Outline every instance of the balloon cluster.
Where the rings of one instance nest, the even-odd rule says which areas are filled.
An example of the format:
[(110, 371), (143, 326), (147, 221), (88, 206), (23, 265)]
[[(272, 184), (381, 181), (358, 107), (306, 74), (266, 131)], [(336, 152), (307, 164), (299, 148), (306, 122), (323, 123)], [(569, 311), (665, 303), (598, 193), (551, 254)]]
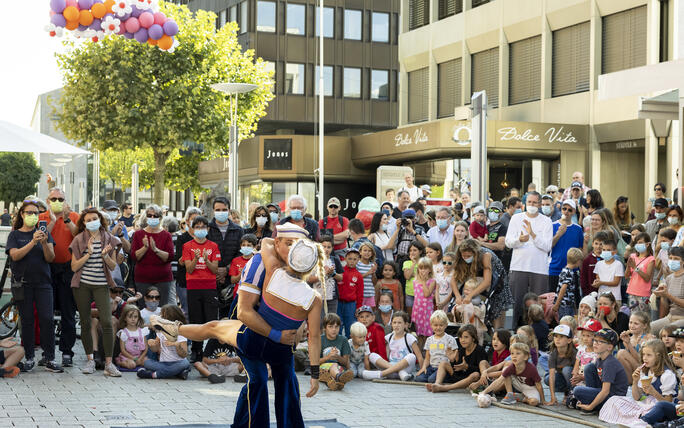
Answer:
[(96, 42), (111, 34), (119, 35), (158, 47), (163, 50), (172, 52), (177, 44), (174, 37), (179, 31), (177, 23), (158, 10), (158, 0), (50, 0), (50, 23), (45, 28), (51, 37), (62, 36), (64, 29), (69, 30), (78, 38), (87, 38)]

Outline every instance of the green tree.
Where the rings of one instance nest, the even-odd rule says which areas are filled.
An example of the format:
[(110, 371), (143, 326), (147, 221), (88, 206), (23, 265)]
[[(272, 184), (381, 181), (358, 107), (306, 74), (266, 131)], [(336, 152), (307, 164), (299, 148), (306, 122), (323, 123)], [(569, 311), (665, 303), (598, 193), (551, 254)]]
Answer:
[(131, 187), (132, 183), (132, 164), (138, 163), (139, 179), (139, 189), (149, 189), (154, 183), (154, 155), (152, 150), (148, 148), (137, 148), (131, 150), (119, 151), (112, 149), (108, 149), (100, 153), (100, 178), (112, 180), (118, 186), (123, 189)]
[[(79, 46), (73, 45), (67, 53), (57, 56), (59, 65), (65, 74), (60, 113), (56, 108), (59, 129), (69, 138), (80, 144), (90, 143), (97, 150), (130, 151), (138, 149), (152, 149), (154, 164), (154, 201), (161, 204), (170, 156), (187, 141), (202, 142), (207, 156), (227, 154), (229, 137), (229, 103), (225, 95), (211, 89), (210, 84), (226, 81), (252, 83), (259, 87), (255, 91), (240, 97), (237, 118), (240, 138), (247, 138), (253, 135), (260, 117), (264, 116), (267, 104), (272, 98), (272, 73), (264, 69), (262, 59), (255, 59), (253, 50), (242, 51), (237, 39), (237, 24), (230, 23), (215, 31), (216, 14), (199, 10), (193, 15), (186, 6), (161, 3), (162, 10), (179, 24), (178, 45), (172, 53), (122, 37), (108, 37), (100, 43), (86, 42)], [(174, 178), (173, 185), (175, 189), (192, 187), (195, 183), (178, 184)]]
[(37, 194), (37, 182), (39, 181), (42, 171), (31, 153), (15, 152), (2, 152), (0, 155), (0, 200), (4, 201), (8, 203), (21, 201), (28, 195)]

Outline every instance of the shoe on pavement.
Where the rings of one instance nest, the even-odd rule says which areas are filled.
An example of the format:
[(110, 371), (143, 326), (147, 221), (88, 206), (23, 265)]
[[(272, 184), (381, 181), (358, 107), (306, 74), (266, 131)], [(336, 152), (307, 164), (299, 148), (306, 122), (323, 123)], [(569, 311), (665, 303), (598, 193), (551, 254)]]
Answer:
[(215, 384), (224, 383), (226, 379), (224, 378), (226, 377), (214, 374), (210, 374), (208, 377), (209, 382), (213, 384)]
[(414, 377), (414, 375), (409, 373), (404, 373), (406, 374), (400, 374), (400, 380), (406, 382), (408, 382), (413, 381)]
[(234, 378), (234, 382), (237, 383), (247, 383), (248, 378), (246, 373), (240, 373), (242, 374), (235, 375)]
[(139, 378), (146, 379), (153, 379), (153, 372), (150, 370), (143, 368), (142, 368), (137, 371), (137, 375)]
[(62, 357), (62, 367), (72, 367), (73, 365), (73, 358), (72, 356), (67, 354), (63, 354)]
[(62, 373), (65, 371), (64, 370), (61, 365), (60, 366), (57, 362), (53, 360), (54, 361), (48, 361), (45, 365), (45, 370), (54, 373)]
[(42, 357), (38, 362), (38, 366), (41, 367), (47, 366), (46, 365), (48, 361), (45, 357)]
[(596, 410), (590, 410), (582, 409), (580, 412), (581, 415), (586, 416), (592, 415), (596, 414)]
[(178, 321), (169, 321), (156, 315), (150, 315), (150, 326), (156, 331), (164, 335), (168, 341), (175, 341), (178, 336), (178, 327), (182, 324)]
[(190, 368), (187, 368), (177, 375), (178, 378), (183, 380), (187, 380), (189, 374), (191, 370)]
[(15, 366), (11, 366), (4, 368), (0, 368), (1, 371), (2, 369), (2, 372), (0, 372), (0, 378), (11, 378), (16, 377), (19, 373), (20, 371), (19, 367)]
[(354, 378), (354, 373), (350, 370), (348, 369), (338, 373), (336, 377), (336, 381), (345, 384), (350, 381)]
[(29, 359), (24, 361), (20, 367), (20, 369), (24, 372), (30, 372), (35, 366), (35, 360), (33, 359)]
[(338, 382), (333, 378), (330, 378), (326, 383), (329, 389), (333, 391), (335, 391), (343, 389), (345, 385), (344, 383)]
[(82, 367), (81, 372), (84, 374), (91, 374), (95, 373), (96, 369), (96, 364), (94, 360), (88, 359), (85, 365)]
[(510, 392), (506, 394), (506, 396), (501, 400), (501, 404), (510, 405), (515, 404), (522, 399), (518, 396), (521, 394), (517, 394), (513, 392)]
[(113, 363), (110, 363), (105, 365), (104, 374), (105, 376), (116, 377), (121, 377), (122, 375), (120, 371), (118, 369)]

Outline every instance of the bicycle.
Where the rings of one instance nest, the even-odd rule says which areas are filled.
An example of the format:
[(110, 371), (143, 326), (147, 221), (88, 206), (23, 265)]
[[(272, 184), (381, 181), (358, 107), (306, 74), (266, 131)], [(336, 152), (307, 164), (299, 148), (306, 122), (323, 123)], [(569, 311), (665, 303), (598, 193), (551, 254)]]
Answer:
[[(20, 325), (20, 319), (19, 310), (14, 301), (13, 296), (9, 301), (0, 308), (0, 339), (17, 336), (16, 335)], [(10, 272), (10, 268), (9, 255), (5, 262), (0, 280), (0, 297), (2, 297), (5, 283)], [(2, 244), (0, 247), (4, 247)]]

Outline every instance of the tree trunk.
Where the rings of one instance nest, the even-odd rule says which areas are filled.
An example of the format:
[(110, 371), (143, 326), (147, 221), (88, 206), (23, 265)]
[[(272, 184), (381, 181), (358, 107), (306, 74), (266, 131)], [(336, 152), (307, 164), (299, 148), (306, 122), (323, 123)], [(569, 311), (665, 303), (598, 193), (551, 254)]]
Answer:
[(155, 168), (154, 175), (153, 200), (154, 203), (160, 206), (163, 204), (163, 192), (165, 188), (165, 178), (166, 162), (168, 158), (168, 153), (161, 153), (154, 149)]

